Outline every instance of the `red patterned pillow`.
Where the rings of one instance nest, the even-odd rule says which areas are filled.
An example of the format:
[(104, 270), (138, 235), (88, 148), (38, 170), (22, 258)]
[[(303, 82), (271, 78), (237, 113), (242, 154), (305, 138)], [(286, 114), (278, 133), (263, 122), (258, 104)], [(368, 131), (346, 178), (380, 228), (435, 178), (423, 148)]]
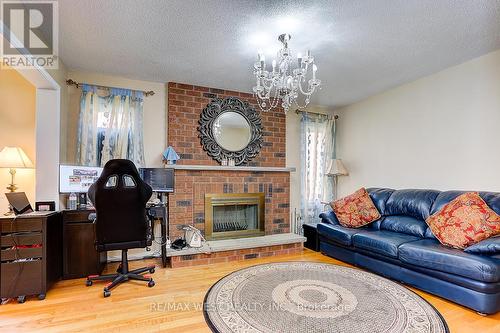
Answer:
[(365, 188), (361, 188), (352, 194), (333, 202), (330, 204), (341, 225), (345, 227), (358, 228), (368, 224), (380, 218), (381, 216), (374, 204)]
[(465, 248), (495, 235), (500, 234), (500, 216), (492, 210), (476, 192), (469, 192), (459, 196), (447, 204), (439, 211), (428, 218), (426, 222), (435, 236), (443, 245), (461, 249)]

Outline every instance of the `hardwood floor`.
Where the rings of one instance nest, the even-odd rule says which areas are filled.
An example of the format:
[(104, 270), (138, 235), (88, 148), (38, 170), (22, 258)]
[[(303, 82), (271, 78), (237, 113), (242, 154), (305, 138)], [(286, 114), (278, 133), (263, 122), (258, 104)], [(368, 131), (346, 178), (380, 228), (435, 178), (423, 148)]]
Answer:
[[(86, 287), (83, 279), (61, 281), (48, 292), (46, 300), (40, 301), (35, 298), (30, 298), (23, 305), (12, 301), (0, 307), (0, 332), (72, 332), (76, 331), (93, 332), (111, 331), (170, 332), (182, 333), (187, 332), (208, 332), (201, 309), (204, 296), (211, 285), (224, 276), (235, 270), (257, 264), (282, 261), (315, 261), (350, 266), (331, 258), (309, 250), (304, 250), (301, 254), (280, 256), (184, 268), (168, 269), (157, 269), (154, 275), (156, 286), (150, 289), (142, 283), (129, 282), (114, 289), (110, 298), (102, 298), (102, 285), (97, 283), (90, 287)], [(500, 332), (500, 313), (493, 316), (483, 317), (470, 310), (440, 298), (415, 290), (419, 294), (435, 306), (445, 318), (452, 333), (466, 332), (479, 333), (487, 333)], [(136, 261), (131, 263), (131, 268), (143, 266), (145, 261)], [(109, 265), (109, 270), (114, 270), (116, 265)]]

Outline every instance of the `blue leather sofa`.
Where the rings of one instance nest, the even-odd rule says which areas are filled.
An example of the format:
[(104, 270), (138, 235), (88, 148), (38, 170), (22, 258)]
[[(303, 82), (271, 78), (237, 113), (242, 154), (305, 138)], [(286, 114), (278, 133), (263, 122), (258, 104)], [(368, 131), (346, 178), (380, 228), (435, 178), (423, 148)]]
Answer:
[[(426, 218), (438, 211), (447, 203), (460, 195), (464, 191), (406, 190), (397, 190), (381, 188), (372, 188), (367, 190), (382, 217), (378, 220), (364, 227), (356, 229), (342, 227), (332, 211), (322, 213), (320, 217), (322, 221), (317, 226), (320, 242), (320, 249), (322, 253), (348, 263), (358, 266), (468, 307), (480, 313), (492, 314), (500, 311), (500, 252), (496, 252), (500, 244), (494, 243), (494, 247), (490, 254), (475, 254), (442, 246), (432, 233), (425, 222)], [(493, 210), (500, 214), (500, 193), (480, 192), (480, 195)], [(500, 241), (500, 237), (496, 237), (493, 242)]]

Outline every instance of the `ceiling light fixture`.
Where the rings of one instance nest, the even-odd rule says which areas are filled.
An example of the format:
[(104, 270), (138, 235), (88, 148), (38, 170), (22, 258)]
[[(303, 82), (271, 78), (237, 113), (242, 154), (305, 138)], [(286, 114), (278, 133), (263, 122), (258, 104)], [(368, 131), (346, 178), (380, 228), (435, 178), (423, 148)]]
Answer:
[[(288, 47), (288, 43), (291, 38), (290, 34), (282, 34), (277, 38), (283, 45), (277, 54), (277, 60), (272, 60), (272, 72), (266, 70), (266, 64), (265, 57), (261, 51), (258, 55), (258, 60), (254, 65), (254, 74), (256, 78), (256, 86), (252, 88), (254, 93), (257, 97), (260, 109), (265, 112), (277, 107), (281, 99), (281, 105), (286, 113), (293, 104), (296, 104), (299, 109), (305, 109), (310, 101), (310, 97), (321, 84), (320, 80), (316, 78), (317, 67), (314, 63), (314, 58), (308, 49), (305, 56), (299, 53), (296, 59), (292, 58), (291, 52)], [(298, 99), (302, 94), (304, 97), (304, 105), (299, 105)], [(308, 72), (312, 72), (312, 78), (308, 80), (306, 77)], [(305, 82), (306, 88), (302, 87)], [(296, 60), (297, 66), (294, 65)]]

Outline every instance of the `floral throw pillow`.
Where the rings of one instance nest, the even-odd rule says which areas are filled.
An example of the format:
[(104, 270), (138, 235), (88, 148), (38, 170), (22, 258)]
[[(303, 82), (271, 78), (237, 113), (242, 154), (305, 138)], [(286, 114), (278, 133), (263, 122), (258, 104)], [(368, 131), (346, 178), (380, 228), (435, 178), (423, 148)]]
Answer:
[(427, 218), (426, 222), (435, 236), (443, 245), (459, 249), (463, 249), (490, 237), (500, 234), (500, 216), (492, 210), (476, 192), (472, 192), (462, 194), (447, 204), (439, 211)]
[(339, 221), (342, 226), (352, 228), (358, 228), (368, 224), (379, 219), (381, 216), (374, 204), (365, 188), (361, 188), (352, 194), (333, 202), (330, 204)]

